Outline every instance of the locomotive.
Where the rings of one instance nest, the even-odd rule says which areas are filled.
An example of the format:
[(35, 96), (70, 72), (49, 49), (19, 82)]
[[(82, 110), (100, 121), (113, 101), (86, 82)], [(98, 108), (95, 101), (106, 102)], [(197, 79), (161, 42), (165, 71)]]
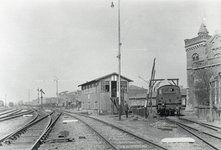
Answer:
[(156, 103), (156, 109), (158, 114), (162, 116), (165, 115), (175, 115), (175, 112), (178, 115), (180, 115), (180, 111), (182, 103), (181, 100), (181, 94), (180, 87), (176, 85), (162, 85), (164, 86), (160, 86), (157, 90)]

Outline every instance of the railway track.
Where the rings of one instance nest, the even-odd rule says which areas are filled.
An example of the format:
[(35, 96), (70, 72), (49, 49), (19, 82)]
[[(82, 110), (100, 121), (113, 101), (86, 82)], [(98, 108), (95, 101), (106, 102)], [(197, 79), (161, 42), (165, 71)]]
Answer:
[(25, 115), (30, 114), (34, 112), (33, 110), (22, 110), (24, 111), (21, 110), (19, 111), (18, 111), (2, 116), (0, 116), (0, 122), (11, 119)]
[(194, 121), (183, 118), (177, 119), (165, 118), (167, 122), (168, 121), (171, 122), (175, 124), (181, 128), (199, 139), (204, 143), (211, 149), (216, 150), (220, 150), (221, 148), (221, 144), (220, 139), (221, 141), (221, 135), (219, 131), (219, 127), (214, 126), (207, 124)]
[(209, 124), (205, 123), (192, 120), (184, 118), (179, 118), (179, 120), (183, 120), (189, 122), (190, 122), (201, 125), (202, 126), (210, 129), (215, 131), (220, 132), (221, 128), (221, 127), (216, 126)]
[(26, 124), (15, 131), (12, 132), (0, 139), (1, 144), (0, 149), (4, 150), (19, 149), (26, 149), (33, 150), (38, 148), (42, 142), (46, 139), (57, 119), (58, 118), (60, 117), (60, 114), (56, 115), (52, 113), (48, 114), (44, 112), (38, 112), (38, 115), (32, 120)]
[(4, 111), (0, 113), (0, 118), (3, 118), (14, 114), (18, 113), (22, 111), (22, 109), (12, 109), (10, 110)]
[(8, 109), (4, 109), (0, 111), (0, 116), (4, 114), (9, 113), (13, 111), (14, 111), (18, 110), (15, 108), (11, 109), (13, 108), (6, 108)]
[(109, 145), (109, 149), (122, 150), (124, 149), (131, 150), (137, 149), (142, 150), (140, 149), (149, 150), (147, 149), (156, 150), (166, 150), (167, 148), (162, 147), (162, 146), (151, 141), (147, 140), (132, 133), (116, 126), (98, 119), (87, 116), (76, 114), (75, 114), (68, 112), (64, 112), (64, 114), (71, 116), (79, 120), (85, 124), (102, 139)]
[(0, 113), (4, 111), (10, 110), (10, 108), (2, 107), (0, 105)]

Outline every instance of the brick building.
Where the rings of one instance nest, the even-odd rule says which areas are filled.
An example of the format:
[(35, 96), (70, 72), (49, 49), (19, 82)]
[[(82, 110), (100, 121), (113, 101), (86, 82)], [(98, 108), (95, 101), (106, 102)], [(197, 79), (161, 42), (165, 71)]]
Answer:
[[(221, 35), (217, 33), (213, 35), (209, 35), (209, 33), (204, 23), (202, 23), (198, 32), (198, 36), (190, 39), (185, 39), (186, 60), (187, 64), (187, 102), (188, 108), (192, 109), (198, 105), (196, 98), (196, 96), (194, 93), (195, 88), (194, 83), (198, 80), (196, 74), (198, 72), (203, 69), (207, 69), (212, 75), (212, 76), (216, 78), (221, 71)], [(221, 95), (217, 93), (217, 102), (215, 103), (220, 103), (221, 101)], [(220, 81), (217, 80), (217, 89), (221, 88), (220, 87)]]

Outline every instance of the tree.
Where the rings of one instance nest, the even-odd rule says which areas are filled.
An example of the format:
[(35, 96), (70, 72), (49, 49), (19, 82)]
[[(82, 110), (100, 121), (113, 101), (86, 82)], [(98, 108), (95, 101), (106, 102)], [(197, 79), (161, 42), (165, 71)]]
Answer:
[(210, 79), (212, 75), (212, 72), (208, 69), (199, 69), (201, 70), (196, 70), (195, 73), (194, 80), (195, 78), (194, 83), (194, 90), (195, 88), (194, 92), (198, 106), (200, 105), (207, 106), (209, 105), (210, 89)]

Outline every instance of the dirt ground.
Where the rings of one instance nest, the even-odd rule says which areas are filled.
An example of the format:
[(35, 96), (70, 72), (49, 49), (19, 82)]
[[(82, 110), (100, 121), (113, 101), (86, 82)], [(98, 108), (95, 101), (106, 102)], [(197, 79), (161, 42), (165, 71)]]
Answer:
[[(121, 120), (119, 120), (119, 116), (117, 115), (104, 115), (90, 114), (91, 117), (94, 117), (119, 126), (122, 128), (132, 132), (146, 139), (148, 139), (156, 143), (160, 143), (163, 146), (169, 149), (175, 150), (179, 149), (180, 150), (184, 150), (189, 149), (187, 150), (207, 149), (205, 148), (206, 146), (201, 144), (203, 143), (197, 139), (195, 143), (162, 143), (162, 139), (167, 138), (187, 137), (191, 137), (191, 136), (182, 132), (177, 128), (172, 126), (172, 130), (167, 130), (167, 126), (171, 126), (172, 125), (164, 121), (164, 119), (159, 117), (154, 117), (157, 115), (153, 114), (150, 114), (147, 118), (131, 114), (127, 119), (125, 115), (121, 115)], [(194, 112), (182, 112), (183, 116), (181, 117), (185, 117), (191, 119), (197, 119), (197, 117)], [(221, 122), (217, 121), (214, 123), (219, 124)], [(207, 121), (205, 120), (199, 120), (202, 121)]]

